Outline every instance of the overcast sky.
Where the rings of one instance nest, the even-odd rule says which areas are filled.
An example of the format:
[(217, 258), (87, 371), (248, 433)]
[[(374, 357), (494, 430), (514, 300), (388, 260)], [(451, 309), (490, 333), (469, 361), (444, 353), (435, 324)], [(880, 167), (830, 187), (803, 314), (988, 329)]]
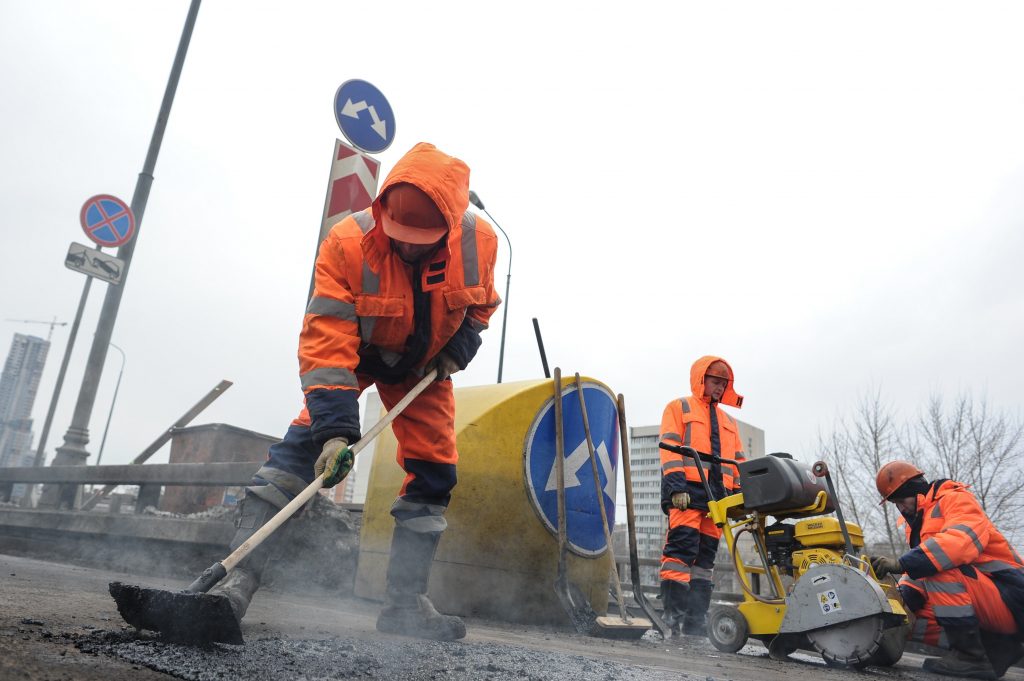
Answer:
[[(666, 401), (689, 393), (689, 366), (700, 354), (721, 354), (733, 364), (746, 405), (736, 416), (766, 430), (767, 446), (813, 460), (816, 435), (875, 386), (903, 416), (911, 416), (933, 392), (984, 391), (992, 405), (1020, 415), (1024, 321), (1020, 260), (1024, 250), (1024, 7), (1016, 3), (727, 3), (229, 2), (203, 3), (166, 133), (114, 335), (128, 358), (103, 462), (126, 463), (223, 377), (236, 384), (194, 423), (221, 422), (279, 436), (301, 407), (296, 351), (335, 137), (333, 95), (351, 77), (372, 81), (388, 96), (397, 117), (396, 141), (380, 158), (386, 170), (417, 141), (429, 141), (469, 163), (473, 187), (510, 237), (514, 250), (504, 380), (542, 377), (530, 318), (539, 318), (550, 363), (600, 379), (626, 396), (631, 426), (657, 423)], [(5, 355), (13, 332), (46, 335), (47, 327), (4, 321), (8, 318), (72, 321), (85, 277), (62, 264), (70, 242), (88, 243), (78, 223), (79, 208), (92, 194), (111, 193), (129, 202), (147, 149), (189, 2), (185, 1), (2, 2), (0, 29), (0, 245), (0, 351)], [(106, 284), (94, 284), (47, 450), (60, 444), (70, 420)], [(473, 365), (455, 379), (458, 386), (495, 381), (501, 328), (499, 312)], [(111, 351), (90, 426), (92, 453), (98, 450), (121, 360)], [(34, 412), (40, 431), (71, 325), (58, 328)], [(503, 240), (495, 280), (503, 288), (510, 254)]]

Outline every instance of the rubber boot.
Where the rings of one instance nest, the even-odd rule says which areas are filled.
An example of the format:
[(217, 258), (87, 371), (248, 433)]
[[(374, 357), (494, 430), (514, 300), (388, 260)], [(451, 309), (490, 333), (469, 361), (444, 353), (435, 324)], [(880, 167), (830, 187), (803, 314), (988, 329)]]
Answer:
[(390, 559), (387, 574), (386, 602), (375, 623), (378, 631), (440, 641), (449, 641), (463, 638), (466, 633), (465, 625), (459, 617), (440, 614), (426, 595), (432, 563), (441, 532), (418, 533), (401, 526), (396, 526), (392, 539)]
[(1024, 646), (1016, 635), (994, 633), (981, 630), (981, 639), (989, 659), (993, 667), (996, 678), (1001, 678), (1011, 666), (1024, 658)]
[(669, 580), (662, 580), (660, 584), (663, 609), (663, 619), (670, 628), (673, 634), (681, 633), (686, 612), (689, 595), (689, 588), (687, 584)]
[(690, 583), (689, 595), (685, 617), (683, 623), (683, 632), (686, 635), (707, 637), (706, 617), (710, 604), (713, 582), (702, 579), (692, 579)]
[(943, 657), (926, 659), (923, 664), (923, 669), (935, 673), (957, 677), (981, 679), (994, 679), (998, 678), (994, 668), (987, 655), (977, 627), (968, 627), (964, 628), (949, 628), (945, 629), (951, 650)]
[[(260, 586), (263, 574), (272, 552), (274, 540), (285, 530), (283, 526), (264, 541), (233, 569), (209, 593), (227, 597), (238, 622), (244, 617), (253, 595)], [(230, 544), (230, 550), (234, 551), (253, 535), (271, 518), (279, 511), (277, 507), (261, 498), (248, 493), (239, 504), (235, 519), (236, 532)]]

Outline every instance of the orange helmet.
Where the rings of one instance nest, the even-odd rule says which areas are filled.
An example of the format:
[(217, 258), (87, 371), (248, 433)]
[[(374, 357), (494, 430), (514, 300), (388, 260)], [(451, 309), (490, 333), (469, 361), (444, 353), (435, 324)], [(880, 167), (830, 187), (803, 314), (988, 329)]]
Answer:
[(429, 195), (411, 183), (401, 182), (388, 187), (383, 196), (381, 217), (383, 230), (386, 235), (399, 241), (414, 244), (433, 244), (442, 238), (449, 230), (443, 215)]
[(710, 364), (704, 376), (710, 376), (720, 378), (729, 381), (733, 379), (728, 365), (724, 362), (720, 360), (716, 360)]
[(895, 491), (910, 479), (924, 475), (924, 472), (914, 465), (906, 461), (898, 460), (885, 464), (878, 472), (876, 479), (876, 487), (882, 498), (880, 503), (884, 503)]

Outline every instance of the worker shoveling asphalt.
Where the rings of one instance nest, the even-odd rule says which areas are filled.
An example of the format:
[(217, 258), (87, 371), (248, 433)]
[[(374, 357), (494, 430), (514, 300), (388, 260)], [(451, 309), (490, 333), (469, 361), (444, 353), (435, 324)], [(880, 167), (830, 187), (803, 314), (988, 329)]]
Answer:
[[(312, 291), (299, 340), (299, 366), (305, 406), (252, 480), (239, 507), (231, 555), (209, 569), (183, 593), (172, 594), (114, 584), (110, 588), (123, 617), (132, 624), (177, 635), (178, 639), (241, 642), (239, 623), (260, 584), (273, 547), (259, 544), (322, 488), (337, 485), (351, 468), (354, 453), (391, 420), (398, 445), (397, 458), (406, 475), (391, 512), (395, 522), (386, 581), (386, 601), (375, 626), (381, 632), (444, 640), (464, 638), (466, 628), (459, 617), (438, 613), (426, 594), (434, 555), (447, 523), (445, 515), (456, 482), (455, 401), (450, 375), (467, 367), (481, 345), (481, 333), (501, 301), (494, 288), (493, 271), (498, 249), (495, 233), (483, 219), (469, 211), (469, 167), (427, 143), (419, 143), (396, 163), (369, 209), (348, 216), (333, 227), (319, 248)], [(358, 396), (373, 385), (390, 414), (368, 436), (359, 438)], [(201, 615), (215, 618), (192, 629), (181, 623)], [(205, 594), (227, 575), (216, 591)], [(400, 413), (418, 395), (406, 414)]]
[[(333, 472), (328, 469), (302, 492), (225, 559), (208, 568), (185, 591), (173, 592), (115, 582), (110, 583), (109, 590), (123, 619), (136, 628), (157, 631), (168, 640), (189, 643), (225, 643), (239, 645), (245, 643), (240, 628), (241, 617), (236, 614), (228, 597), (221, 594), (207, 593), (323, 487), (325, 478)], [(342, 470), (333, 471), (343, 479), (351, 469), (355, 455), (374, 439), (382, 430), (401, 414), (409, 403), (435, 381), (437, 371), (431, 371), (364, 437), (352, 446), (344, 448)]]

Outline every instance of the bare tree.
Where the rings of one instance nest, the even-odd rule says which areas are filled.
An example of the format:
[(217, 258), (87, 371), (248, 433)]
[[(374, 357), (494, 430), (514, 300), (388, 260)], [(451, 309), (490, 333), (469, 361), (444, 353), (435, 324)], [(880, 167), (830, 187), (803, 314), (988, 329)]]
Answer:
[(933, 396), (930, 400), (927, 414), (919, 420), (918, 428), (939, 465), (941, 476), (968, 484), (991, 520), (1011, 541), (1024, 527), (1024, 421), (990, 409), (986, 398), (975, 399), (968, 393), (959, 395), (947, 412), (943, 407), (942, 398)]
[(897, 423), (892, 408), (883, 401), (880, 389), (876, 388), (862, 395), (850, 420), (838, 418), (831, 433), (825, 436), (819, 433), (818, 446), (821, 452), (826, 455), (837, 474), (844, 508), (862, 528), (869, 543), (878, 543), (878, 537), (893, 555), (902, 552), (903, 540), (898, 533), (893, 512), (887, 505), (879, 505), (875, 479), (876, 473), (883, 464), (901, 456), (903, 434)]

